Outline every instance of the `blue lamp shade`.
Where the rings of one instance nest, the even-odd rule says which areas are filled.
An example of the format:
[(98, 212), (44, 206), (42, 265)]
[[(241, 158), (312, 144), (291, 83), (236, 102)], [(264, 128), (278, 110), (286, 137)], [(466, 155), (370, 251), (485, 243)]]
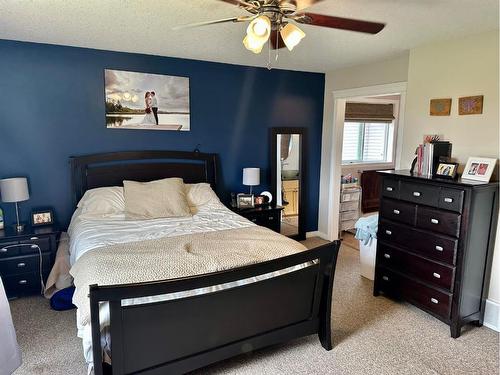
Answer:
[(3, 202), (9, 203), (13, 203), (25, 201), (29, 199), (29, 193), (27, 179), (23, 177), (19, 177), (17, 178), (12, 178), (4, 179), (0, 180), (0, 195)]

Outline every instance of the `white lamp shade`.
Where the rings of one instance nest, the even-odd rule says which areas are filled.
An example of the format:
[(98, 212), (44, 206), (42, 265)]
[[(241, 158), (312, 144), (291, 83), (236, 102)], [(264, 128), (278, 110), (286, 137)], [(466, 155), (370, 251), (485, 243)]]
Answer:
[(243, 171), (243, 185), (250, 186), (256, 186), (260, 184), (260, 168), (244, 168)]
[(29, 199), (29, 195), (27, 179), (23, 177), (19, 177), (17, 178), (11, 178), (0, 180), (0, 188), (1, 200), (6, 203), (13, 202), (18, 202), (25, 201)]

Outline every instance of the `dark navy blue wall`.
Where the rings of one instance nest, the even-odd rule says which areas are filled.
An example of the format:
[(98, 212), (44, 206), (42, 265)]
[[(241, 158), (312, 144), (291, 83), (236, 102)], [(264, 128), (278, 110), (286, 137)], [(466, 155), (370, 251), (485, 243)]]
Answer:
[[(257, 193), (269, 187), (269, 128), (276, 126), (302, 126), (308, 128), (308, 231), (317, 229), (321, 140), (324, 88), (324, 74), (266, 69), (172, 58), (0, 40), (0, 177), (28, 176), (30, 185), (31, 199), (21, 205), (23, 219), (27, 221), (31, 208), (52, 205), (60, 222), (67, 226), (72, 213), (68, 156), (92, 153), (128, 150), (156, 149), (192, 151), (199, 142), (201, 151), (219, 153), (221, 162), (220, 184), (218, 193), (227, 197), (230, 191), (247, 191), (241, 184), (243, 166), (261, 167), (263, 182)], [(190, 77), (191, 132), (124, 130), (106, 129), (104, 102), (104, 68), (184, 76)], [(2, 204), (8, 222), (13, 222), (12, 204)]]

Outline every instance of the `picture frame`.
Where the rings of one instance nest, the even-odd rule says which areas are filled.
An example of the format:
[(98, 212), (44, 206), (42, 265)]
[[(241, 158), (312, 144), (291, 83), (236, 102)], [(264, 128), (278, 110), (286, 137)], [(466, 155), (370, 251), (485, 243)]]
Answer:
[(466, 165), (462, 175), (462, 179), (468, 180), (472, 180), (485, 182), (489, 182), (490, 179), (496, 165), (497, 159), (491, 158), (473, 157), (469, 157)]
[(31, 225), (34, 227), (49, 225), (53, 225), (54, 223), (54, 215), (53, 210), (49, 209), (45, 209), (43, 210), (33, 210), (31, 214)]
[(4, 220), (3, 211), (0, 207), (0, 230), (3, 230), (4, 228)]
[(440, 161), (438, 165), (436, 171), (434, 175), (436, 177), (442, 178), (455, 179), (457, 176), (457, 172), (459, 164), (458, 163), (448, 162), (444, 162)]
[(444, 98), (440, 99), (431, 99), (430, 102), (430, 108), (429, 112), (430, 116), (450, 116), (451, 112), (452, 100), (451, 98)]
[(459, 100), (459, 115), (475, 115), (483, 113), (483, 107), (484, 95), (480, 95), (476, 96), (460, 97)]
[(255, 207), (254, 194), (249, 194), (241, 193), (237, 195), (237, 208), (253, 208)]

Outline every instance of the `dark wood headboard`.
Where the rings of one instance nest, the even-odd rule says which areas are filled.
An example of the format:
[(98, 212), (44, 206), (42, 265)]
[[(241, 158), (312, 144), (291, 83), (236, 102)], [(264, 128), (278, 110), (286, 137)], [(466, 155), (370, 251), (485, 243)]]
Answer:
[(217, 154), (177, 151), (126, 151), (120, 152), (104, 153), (70, 157), (72, 179), (73, 201), (75, 207), (86, 191), (93, 188), (111, 186), (122, 186), (124, 180), (129, 180), (145, 182), (170, 177), (182, 177), (186, 183), (193, 183), (208, 182), (215, 191), (216, 185), (216, 174)]

